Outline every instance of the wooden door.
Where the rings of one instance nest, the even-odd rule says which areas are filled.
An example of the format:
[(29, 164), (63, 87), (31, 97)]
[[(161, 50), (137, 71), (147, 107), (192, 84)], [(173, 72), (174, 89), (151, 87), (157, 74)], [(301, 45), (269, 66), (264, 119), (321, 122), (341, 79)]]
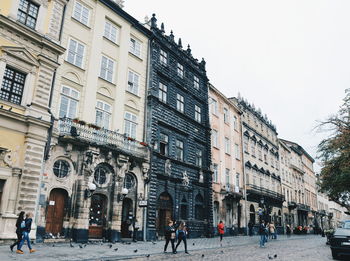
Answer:
[(46, 227), (46, 233), (52, 233), (53, 235), (57, 235), (58, 233), (62, 234), (63, 221), (65, 213), (65, 204), (67, 197), (68, 196), (66, 191), (62, 189), (53, 189), (50, 194), (48, 208), (47, 206)]
[(106, 202), (107, 200), (105, 196), (100, 194), (93, 194), (91, 200), (90, 214), (89, 225), (89, 238), (102, 238), (103, 236), (103, 230), (106, 224), (106, 206), (107, 206)]

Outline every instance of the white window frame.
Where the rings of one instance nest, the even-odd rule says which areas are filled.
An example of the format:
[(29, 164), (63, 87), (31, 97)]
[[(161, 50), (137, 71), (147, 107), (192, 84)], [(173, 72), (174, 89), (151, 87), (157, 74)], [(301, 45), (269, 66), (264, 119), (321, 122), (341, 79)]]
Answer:
[(196, 151), (196, 166), (201, 167), (202, 167), (203, 159), (203, 150), (199, 148), (197, 148)]
[(218, 132), (218, 131), (213, 129), (212, 131), (212, 135), (213, 147), (214, 147), (218, 148), (219, 146), (218, 135), (219, 137)]
[(228, 190), (230, 187), (230, 169), (226, 168), (225, 171), (225, 184), (227, 187)]
[(228, 137), (224, 137), (225, 151), (226, 154), (230, 154), (231, 150), (230, 152), (230, 139)]
[(200, 123), (201, 123), (201, 107), (200, 107), (197, 105), (195, 105), (195, 120)]
[(112, 22), (110, 20), (106, 19), (104, 29), (104, 34), (103, 36), (107, 39), (113, 42), (113, 43), (117, 43), (118, 41), (119, 31), (119, 27)]
[(176, 106), (177, 110), (183, 113), (184, 111), (185, 102), (184, 100), (184, 96), (181, 95), (177, 93), (177, 97), (176, 102), (177, 100)]
[(233, 124), (234, 130), (238, 131), (238, 119), (235, 115), (233, 118)]
[[(115, 62), (114, 60), (104, 55), (103, 54), (101, 58), (100, 71), (100, 77), (105, 80), (112, 83), (114, 82), (114, 78)], [(105, 65), (104, 67), (102, 66)], [(105, 59), (105, 63), (104, 61)]]
[(198, 90), (199, 90), (200, 86), (200, 82), (199, 78), (195, 75), (193, 77), (194, 88)]
[(167, 103), (167, 85), (163, 84), (164, 83), (159, 82), (159, 86), (158, 95), (159, 100), (165, 103)]
[(238, 161), (239, 160), (241, 159), (240, 154), (240, 149), (239, 144), (235, 144), (235, 157)]
[[(112, 108), (111, 104), (105, 102), (101, 100), (97, 100), (95, 111), (95, 115), (96, 119), (95, 120), (96, 125), (106, 129), (108, 129), (110, 128), (111, 120), (110, 122)], [(102, 117), (101, 118), (101, 122), (98, 122), (98, 118), (97, 116), (98, 112), (100, 112)], [(108, 106), (110, 108), (107, 110)]]
[(168, 53), (162, 49), (160, 49), (160, 55), (159, 59), (160, 63), (164, 65), (168, 65)]
[(138, 40), (134, 37), (130, 37), (130, 41), (129, 52), (136, 56), (140, 58), (141, 57), (142, 45), (141, 41)]
[(223, 109), (224, 123), (228, 124), (229, 122), (229, 112), (227, 108), (225, 108)]
[(218, 164), (214, 163), (213, 166), (213, 182), (218, 182)]
[[(177, 160), (179, 160), (183, 161), (184, 159), (184, 142), (181, 140), (177, 139), (175, 144), (176, 146), (175, 145), (176, 149), (176, 155), (175, 155)], [(181, 153), (180, 157), (178, 157), (178, 152), (182, 152)]]
[[(79, 108), (79, 104), (80, 92), (68, 86), (63, 85), (61, 89), (60, 102), (59, 113), (58, 111), (59, 118), (67, 117), (73, 119), (77, 117), (77, 113)], [(67, 101), (67, 107), (66, 111), (63, 116), (62, 114), (61, 116), (62, 106), (63, 99), (66, 99)], [(74, 113), (70, 110), (74, 110), (72, 109), (74, 102), (75, 104), (75, 109)], [(66, 93), (64, 90), (65, 88), (67, 91)]]
[(185, 77), (184, 76), (184, 68), (182, 64), (181, 63), (177, 63), (177, 75), (181, 78)]
[[(89, 26), (90, 18), (90, 8), (85, 5), (79, 1), (75, 1), (74, 8), (73, 7), (72, 17), (81, 23), (87, 26)], [(87, 11), (88, 17), (87, 15), (87, 19), (88, 20), (84, 21), (85, 16), (84, 18), (83, 13), (85, 11)], [(77, 13), (77, 9), (79, 4), (81, 6), (81, 10), (80, 13)]]
[(138, 125), (137, 120), (137, 116), (134, 114), (130, 112), (125, 112), (124, 117), (124, 133), (129, 137), (136, 139), (137, 131), (137, 127)]
[(129, 70), (128, 73), (128, 84), (127, 91), (128, 91), (136, 95), (138, 95), (139, 88), (140, 82), (140, 74), (137, 73), (131, 70)]
[[(66, 61), (80, 68), (84, 68), (84, 60), (86, 45), (79, 41), (75, 39), (71, 38), (69, 38), (67, 50)], [(73, 51), (71, 48), (71, 45), (74, 44), (74, 41), (76, 45)], [(77, 58), (77, 57), (81, 58), (81, 65), (79, 65)], [(78, 53), (80, 47), (81, 49), (82, 47), (82, 53)], [(74, 56), (73, 57), (73, 60), (71, 60), (70, 55)]]
[(215, 99), (211, 98), (211, 108), (212, 114), (217, 115), (218, 113), (218, 103)]

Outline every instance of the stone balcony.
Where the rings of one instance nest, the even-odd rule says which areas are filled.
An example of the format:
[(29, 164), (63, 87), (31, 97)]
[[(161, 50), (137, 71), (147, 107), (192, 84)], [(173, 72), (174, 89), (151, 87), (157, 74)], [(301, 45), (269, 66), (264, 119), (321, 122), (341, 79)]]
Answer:
[(144, 159), (149, 157), (149, 152), (147, 144), (125, 136), (119, 133), (102, 128), (100, 128), (92, 124), (87, 124), (81, 121), (76, 121), (68, 118), (64, 118), (59, 120), (56, 126), (56, 130), (60, 138), (70, 140), (78, 143), (105, 147), (109, 149), (118, 151), (122, 153)]
[(251, 184), (247, 184), (247, 193), (250, 194), (255, 194), (259, 196), (263, 196), (272, 198), (278, 201), (284, 202), (284, 196), (281, 194), (271, 190), (255, 185)]

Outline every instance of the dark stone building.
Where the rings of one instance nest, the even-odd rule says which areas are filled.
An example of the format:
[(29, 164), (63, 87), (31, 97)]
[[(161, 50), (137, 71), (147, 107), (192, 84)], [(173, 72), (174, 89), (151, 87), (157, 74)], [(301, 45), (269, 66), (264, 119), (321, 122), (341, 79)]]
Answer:
[(181, 38), (176, 44), (172, 31), (168, 37), (164, 31), (164, 25), (157, 27), (155, 15), (151, 18), (151, 27), (149, 81), (147, 104), (147, 141), (152, 147), (150, 180), (148, 185), (149, 201), (147, 216), (147, 228), (148, 240), (164, 235), (164, 228), (168, 219), (186, 221), (192, 237), (209, 236), (212, 229), (212, 180), (210, 168), (211, 162), (210, 139), (210, 130), (208, 108), (208, 80), (206, 74), (204, 58), (201, 62), (192, 57), (190, 46), (186, 51), (182, 49)]

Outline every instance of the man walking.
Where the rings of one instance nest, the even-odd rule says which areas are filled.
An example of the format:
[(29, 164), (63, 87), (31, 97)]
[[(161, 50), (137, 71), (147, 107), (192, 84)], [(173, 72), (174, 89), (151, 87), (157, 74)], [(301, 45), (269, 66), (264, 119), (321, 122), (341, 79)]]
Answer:
[(260, 247), (262, 248), (266, 247), (265, 246), (267, 235), (268, 234), (267, 231), (266, 225), (264, 220), (262, 220), (259, 227), (260, 241)]

